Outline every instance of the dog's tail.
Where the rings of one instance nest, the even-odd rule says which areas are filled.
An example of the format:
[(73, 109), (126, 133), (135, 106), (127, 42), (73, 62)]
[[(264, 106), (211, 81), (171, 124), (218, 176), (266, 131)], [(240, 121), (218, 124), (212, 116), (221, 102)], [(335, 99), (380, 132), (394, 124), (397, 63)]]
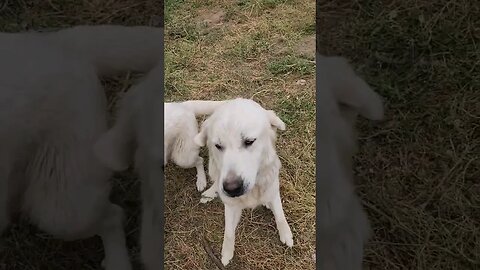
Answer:
[(193, 111), (196, 116), (207, 115), (211, 114), (220, 106), (226, 103), (228, 101), (208, 101), (194, 100), (190, 100), (192, 101), (187, 101), (180, 103), (190, 109), (192, 111)]
[(99, 25), (95, 26), (78, 26), (50, 33), (48, 35), (52, 42), (90, 62), (95, 66), (99, 75), (110, 75), (129, 70), (131, 71), (146, 72), (150, 70), (160, 61), (163, 54), (163, 29), (158, 27), (136, 26), (131, 27), (114, 25)]

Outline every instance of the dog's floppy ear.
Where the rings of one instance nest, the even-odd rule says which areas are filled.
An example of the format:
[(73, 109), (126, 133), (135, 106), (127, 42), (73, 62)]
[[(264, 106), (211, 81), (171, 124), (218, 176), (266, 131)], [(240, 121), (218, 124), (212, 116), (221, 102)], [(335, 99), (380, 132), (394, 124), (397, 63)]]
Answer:
[(127, 123), (120, 121), (116, 125), (101, 136), (94, 145), (94, 153), (97, 159), (105, 166), (114, 171), (121, 171), (127, 169), (133, 160), (134, 144), (133, 131), (131, 126)]
[(194, 143), (201, 147), (205, 146), (207, 138), (207, 129), (209, 122), (209, 118), (207, 118), (202, 124), (200, 130), (200, 131), (194, 138)]
[(272, 126), (280, 130), (284, 131), (286, 128), (286, 127), (285, 123), (281, 120), (273, 110), (266, 110), (269, 120)]
[(364, 117), (373, 120), (382, 120), (384, 116), (384, 111), (382, 99), (364, 80), (355, 74), (351, 74), (352, 77), (348, 79), (347, 84), (342, 87), (338, 89), (338, 98), (340, 103), (347, 106), (351, 107)]
[(379, 120), (383, 119), (384, 113), (382, 98), (359, 76), (356, 73), (347, 60), (343, 57), (333, 56), (335, 57), (318, 56), (318, 70), (320, 79), (318, 80), (329, 84), (338, 103), (352, 109), (364, 117), (373, 120)]

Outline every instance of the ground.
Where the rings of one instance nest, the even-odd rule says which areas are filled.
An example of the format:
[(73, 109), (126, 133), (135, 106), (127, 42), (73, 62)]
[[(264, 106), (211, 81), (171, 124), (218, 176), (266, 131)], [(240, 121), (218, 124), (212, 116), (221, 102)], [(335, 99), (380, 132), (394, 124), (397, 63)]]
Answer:
[(319, 1), (318, 47), (321, 52), (328, 55), (342, 55), (348, 58), (368, 83), (383, 96), (386, 104), (386, 120), (379, 123), (360, 122), (360, 148), (356, 160), (357, 188), (373, 225), (374, 235), (366, 249), (365, 268), (373, 269), (478, 269), (480, 265), (480, 158), (480, 134), (479, 130), (480, 106), (480, 41), (480, 7), (470, 1), (437, 1), (390, 0), (386, 1)]
[[(315, 66), (314, 62), (315, 42), (315, 1), (255, 0), (222, 0), (210, 1), (194, 0), (184, 1), (168, 0), (166, 4), (165, 38), (166, 70), (166, 100), (177, 101), (192, 99), (221, 99), (239, 97), (252, 98), (267, 108), (275, 110), (287, 125), (286, 131), (278, 133), (277, 148), (283, 166), (280, 173), (281, 189), (286, 216), (294, 234), (294, 248), (288, 248), (280, 242), (271, 211), (261, 207), (253, 211), (246, 210), (237, 231), (235, 255), (227, 269), (315, 269), (313, 255), (315, 251)], [(195, 186), (195, 170), (182, 170), (172, 164), (166, 172), (165, 249), (165, 269), (217, 269), (212, 258), (205, 250), (205, 244), (219, 259), (223, 240), (224, 218), (222, 203), (217, 199), (205, 205), (198, 203), (201, 197)], [(202, 241), (204, 237), (208, 240), (206, 244)]]

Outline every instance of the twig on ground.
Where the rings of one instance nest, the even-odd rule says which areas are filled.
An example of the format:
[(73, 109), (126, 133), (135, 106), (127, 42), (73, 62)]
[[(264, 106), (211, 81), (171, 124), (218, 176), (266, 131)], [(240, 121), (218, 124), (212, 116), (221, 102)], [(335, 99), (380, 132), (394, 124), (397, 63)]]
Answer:
[(219, 269), (224, 270), (226, 269), (218, 258), (216, 257), (211, 248), (210, 245), (205, 236), (203, 236), (202, 239), (202, 244), (204, 249), (215, 264)]

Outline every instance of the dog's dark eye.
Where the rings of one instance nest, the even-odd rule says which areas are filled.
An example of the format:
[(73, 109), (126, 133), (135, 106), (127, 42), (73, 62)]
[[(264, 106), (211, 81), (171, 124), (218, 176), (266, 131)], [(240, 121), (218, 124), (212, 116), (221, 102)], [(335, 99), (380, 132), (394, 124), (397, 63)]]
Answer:
[(223, 146), (222, 146), (219, 144), (215, 144), (215, 146), (217, 149), (221, 151), (222, 149), (223, 151)]
[(245, 147), (251, 146), (255, 141), (257, 139), (247, 139), (243, 141), (245, 142), (244, 143)]

